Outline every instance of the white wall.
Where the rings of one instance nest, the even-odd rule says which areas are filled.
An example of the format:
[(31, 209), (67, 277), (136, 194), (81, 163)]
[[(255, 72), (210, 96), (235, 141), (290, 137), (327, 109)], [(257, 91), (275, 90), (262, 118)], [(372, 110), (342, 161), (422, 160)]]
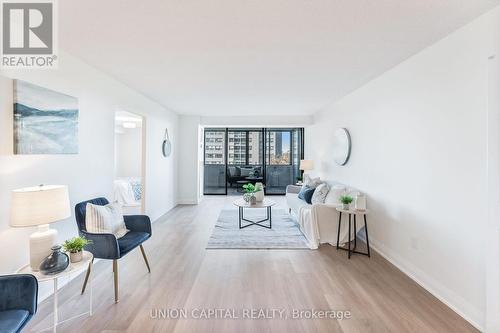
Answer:
[[(168, 125), (172, 141), (176, 142), (178, 117), (175, 113), (169, 111), (115, 80), (67, 54), (61, 51), (59, 70), (11, 72), (2, 72), (0, 78), (0, 253), (9, 254), (0, 256), (0, 273), (11, 273), (28, 262), (28, 237), (34, 228), (10, 228), (9, 221), (10, 190), (38, 184), (68, 184), (72, 206), (81, 201), (99, 196), (112, 197), (114, 173), (114, 116), (117, 109), (133, 110), (145, 116), (146, 163), (145, 168), (146, 213), (154, 220), (175, 206), (177, 153), (174, 148), (172, 156), (167, 159), (163, 158), (161, 151), (164, 130)], [(12, 154), (13, 138), (12, 112), (13, 94), (12, 82), (11, 78), (19, 78), (47, 88), (77, 97), (79, 101), (79, 155), (43, 155), (33, 156)], [(51, 225), (59, 231), (59, 242), (77, 234), (76, 221), (72, 218)]]
[(138, 127), (136, 128), (125, 128), (119, 133), (115, 133), (115, 153), (116, 157), (115, 162), (116, 163), (115, 168), (115, 178), (126, 177), (141, 177), (142, 173), (141, 171), (142, 161), (142, 129)]
[[(491, 22), (500, 22), (500, 9), (497, 8), (399, 65), (316, 115), (314, 125), (306, 129), (306, 157), (315, 160), (316, 173), (323, 178), (337, 180), (365, 191), (369, 199), (370, 242), (379, 252), (459, 313), (478, 327), (484, 327), (486, 310), (485, 263), (485, 245), (488, 222), (487, 174), (488, 57), (492, 54), (490, 39), (493, 32)], [(344, 167), (336, 166), (331, 157), (330, 144), (333, 128), (347, 127), (352, 135), (353, 148), (350, 162)]]
[(199, 149), (198, 144), (200, 117), (198, 116), (179, 116), (179, 138), (178, 169), (178, 182), (179, 186), (178, 191), (178, 202), (181, 204), (197, 204), (199, 200), (199, 194), (198, 155)]
[(200, 118), (200, 124), (204, 126), (216, 126), (235, 127), (244, 126), (253, 127), (257, 126), (264, 127), (304, 127), (313, 123), (313, 116), (306, 115), (302, 116), (251, 116), (205, 116)]
[(489, 60), (489, 79), (488, 120), (488, 172), (489, 222), (486, 245), (487, 271), (486, 282), (487, 311), (486, 322), (486, 328), (488, 332), (500, 332), (500, 92), (500, 20), (492, 21), (492, 35), (491, 42), (494, 53)]

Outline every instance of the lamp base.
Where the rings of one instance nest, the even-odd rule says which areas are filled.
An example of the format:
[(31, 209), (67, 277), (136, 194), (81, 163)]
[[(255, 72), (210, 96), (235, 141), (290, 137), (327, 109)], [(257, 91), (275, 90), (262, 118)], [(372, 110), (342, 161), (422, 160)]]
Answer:
[(51, 248), (52, 246), (56, 245), (57, 237), (57, 230), (53, 229), (50, 229), (48, 224), (38, 226), (38, 230), (32, 234), (31, 233), (29, 241), (30, 247), (30, 266), (33, 271), (39, 271), (39, 267), (41, 263), (46, 257), (52, 253)]

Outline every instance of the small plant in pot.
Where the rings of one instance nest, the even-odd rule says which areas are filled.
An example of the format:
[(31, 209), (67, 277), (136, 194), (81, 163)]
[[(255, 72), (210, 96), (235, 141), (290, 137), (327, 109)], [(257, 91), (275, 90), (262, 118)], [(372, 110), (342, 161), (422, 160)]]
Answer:
[(348, 195), (341, 195), (339, 199), (342, 204), (342, 209), (347, 210), (349, 210), (350, 206), (350, 205), (353, 201), (353, 197)]
[(244, 200), (252, 205), (256, 203), (256, 199), (255, 194), (256, 190), (255, 185), (251, 184), (246, 184), (242, 186), (245, 193), (243, 196)]
[(70, 259), (71, 262), (74, 263), (78, 262), (82, 260), (83, 250), (83, 248), (87, 245), (92, 243), (92, 241), (85, 239), (87, 238), (81, 237), (75, 237), (65, 241), (63, 245), (64, 250), (69, 253)]

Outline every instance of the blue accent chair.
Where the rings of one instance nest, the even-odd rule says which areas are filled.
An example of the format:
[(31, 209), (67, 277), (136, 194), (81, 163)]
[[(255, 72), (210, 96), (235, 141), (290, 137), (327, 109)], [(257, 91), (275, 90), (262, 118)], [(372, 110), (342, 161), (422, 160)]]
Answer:
[[(93, 254), (95, 258), (113, 260), (115, 303), (119, 301), (118, 294), (118, 260), (135, 248), (139, 246), (149, 273), (151, 272), (148, 260), (145, 252), (142, 243), (152, 236), (151, 222), (149, 217), (144, 215), (124, 215), (124, 221), (129, 232), (118, 240), (113, 234), (95, 233), (90, 233), (86, 231), (86, 225), (85, 221), (86, 213), (86, 207), (88, 203), (104, 206), (110, 202), (106, 198), (101, 197), (79, 203), (75, 207), (75, 215), (80, 235), (93, 242), (84, 248)], [(84, 293), (90, 272), (90, 265), (89, 265), (82, 290), (82, 294)]]
[(0, 332), (5, 333), (16, 333), (20, 332), (37, 311), (38, 282), (34, 276), (29, 274), (19, 274), (17, 275), (10, 275), (0, 276)]

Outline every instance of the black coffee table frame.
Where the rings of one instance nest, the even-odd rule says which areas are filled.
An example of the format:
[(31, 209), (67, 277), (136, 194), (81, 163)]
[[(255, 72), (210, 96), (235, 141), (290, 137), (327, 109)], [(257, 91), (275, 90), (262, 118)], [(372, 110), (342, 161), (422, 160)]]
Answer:
[[(260, 207), (266, 209), (266, 218), (258, 221), (254, 221), (244, 218), (244, 208), (249, 208), (251, 207), (245, 207), (239, 206), (239, 228), (241, 229), (254, 225), (269, 229), (272, 229), (272, 213), (271, 206), (265, 207)], [(243, 225), (242, 227), (242, 221), (248, 222), (250, 224)], [(269, 226), (261, 223), (263, 223), (268, 221), (269, 222)], [(250, 208), (252, 209), (257, 209), (259, 208)]]

